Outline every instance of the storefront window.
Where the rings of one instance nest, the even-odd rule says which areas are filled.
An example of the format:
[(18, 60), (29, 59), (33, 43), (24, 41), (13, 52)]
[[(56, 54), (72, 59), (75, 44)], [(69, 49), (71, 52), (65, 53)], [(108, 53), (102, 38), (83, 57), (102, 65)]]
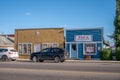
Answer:
[(23, 44), (23, 53), (27, 54), (27, 44)]
[(76, 44), (72, 44), (72, 50), (76, 51)]
[(88, 43), (90, 44), (84, 44), (84, 54), (87, 55), (95, 55), (96, 53), (96, 44), (92, 43)]
[(19, 54), (22, 54), (22, 44), (19, 44), (18, 46), (18, 50)]
[(47, 44), (43, 44), (42, 46), (42, 50), (43, 49), (47, 48)]
[(42, 49), (44, 49), (50, 47), (58, 47), (58, 43), (43, 43), (42, 45)]
[(20, 54), (30, 54), (31, 53), (32, 45), (31, 43), (19, 43), (18, 48), (19, 55)]
[(53, 44), (53, 47), (58, 47), (58, 44)]
[(32, 46), (31, 44), (30, 44), (28, 44), (28, 50), (29, 52), (27, 53), (33, 53), (31, 52)]

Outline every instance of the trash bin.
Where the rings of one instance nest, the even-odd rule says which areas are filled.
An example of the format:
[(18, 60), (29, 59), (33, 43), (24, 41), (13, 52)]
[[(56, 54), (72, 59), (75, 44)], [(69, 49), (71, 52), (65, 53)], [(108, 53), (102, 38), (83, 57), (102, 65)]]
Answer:
[(91, 55), (86, 55), (86, 60), (91, 60)]

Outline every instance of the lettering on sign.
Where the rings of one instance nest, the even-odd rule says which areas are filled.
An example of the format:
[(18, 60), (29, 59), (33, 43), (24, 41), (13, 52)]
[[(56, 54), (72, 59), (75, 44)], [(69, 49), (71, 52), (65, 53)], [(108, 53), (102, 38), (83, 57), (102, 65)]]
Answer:
[(92, 35), (76, 35), (75, 37), (75, 41), (92, 41)]

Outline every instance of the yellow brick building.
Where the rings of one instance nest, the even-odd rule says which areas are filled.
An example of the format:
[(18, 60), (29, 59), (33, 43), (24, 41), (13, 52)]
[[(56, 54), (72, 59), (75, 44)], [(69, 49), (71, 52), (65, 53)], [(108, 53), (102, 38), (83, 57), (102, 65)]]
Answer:
[(50, 47), (57, 47), (64, 48), (64, 41), (65, 43), (64, 38), (64, 29), (62, 28), (38, 28), (36, 29), (16, 29), (15, 32), (15, 42), (14, 46), (17, 51), (18, 49), (19, 55), (20, 53), (20, 58), (28, 58), (30, 57), (30, 53), (39, 51), (45, 48)]

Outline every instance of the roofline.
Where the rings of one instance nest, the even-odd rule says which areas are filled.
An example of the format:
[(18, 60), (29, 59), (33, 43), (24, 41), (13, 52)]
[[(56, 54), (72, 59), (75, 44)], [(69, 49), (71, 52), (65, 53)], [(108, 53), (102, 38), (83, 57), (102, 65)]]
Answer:
[(6, 46), (13, 46), (14, 48), (14, 44), (12, 45), (0, 45), (0, 47), (3, 46), (1, 47)]
[(0, 36), (14, 36), (14, 34), (0, 34)]
[(90, 30), (95, 29), (99, 29), (103, 30), (103, 27), (93, 27), (95, 28), (91, 27), (93, 28), (77, 28), (65, 29), (68, 30)]
[(36, 30), (40, 29), (40, 30), (53, 29), (65, 29), (63, 27), (61, 28), (30, 28), (18, 29), (14, 29), (17, 30)]

